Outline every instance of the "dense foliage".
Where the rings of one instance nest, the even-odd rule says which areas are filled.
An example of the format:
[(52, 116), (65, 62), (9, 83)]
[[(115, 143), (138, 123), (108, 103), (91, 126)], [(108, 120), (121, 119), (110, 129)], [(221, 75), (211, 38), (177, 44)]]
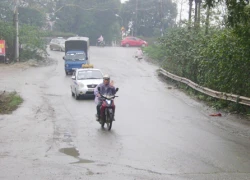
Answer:
[(133, 28), (132, 26), (133, 34), (134, 34), (138, 36), (144, 36), (148, 37), (155, 36), (160, 36), (161, 34), (161, 29), (165, 30), (164, 29), (173, 27), (175, 23), (175, 19), (177, 15), (177, 7), (176, 3), (175, 3), (170, 0), (161, 0), (163, 1), (155, 0), (130, 0), (125, 3), (122, 7), (121, 11), (121, 15), (123, 18), (123, 25), (127, 30), (128, 28), (128, 24), (131, 20), (133, 23)]
[[(193, 23), (189, 23), (187, 27), (184, 25), (175, 29), (167, 30), (164, 36), (158, 40), (158, 42), (145, 49), (150, 57), (159, 61), (162, 67), (171, 72), (178, 75), (189, 79), (203, 86), (219, 91), (250, 97), (249, 87), (250, 89), (250, 73), (249, 69), (250, 63), (250, 42), (249, 38), (250, 34), (250, 6), (248, 5), (249, 1), (239, 0), (240, 1), (230, 0), (222, 1), (206, 0), (206, 20), (206, 24), (203, 26), (197, 26)], [(212, 9), (218, 6), (225, 8), (226, 7), (224, 16), (222, 17), (225, 24), (217, 24), (210, 25), (210, 22), (213, 18)], [(231, 103), (223, 101), (216, 101), (216, 106), (220, 107), (231, 104), (238, 110), (243, 107), (244, 110), (249, 109), (243, 106), (240, 106), (236, 103)], [(199, 14), (195, 14), (196, 18), (200, 16)], [(223, 1), (226, 4), (223, 6)], [(191, 22), (191, 15), (189, 21)], [(193, 21), (200, 23), (196, 20)]]
[[(42, 54), (45, 53), (45, 48), (43, 39), (41, 38), (43, 33), (41, 30), (45, 23), (45, 17), (44, 13), (39, 10), (30, 7), (25, 4), (20, 4), (19, 11), (19, 33), (20, 61), (33, 58), (41, 57)], [(14, 49), (15, 29), (13, 21), (14, 15), (14, 6), (13, 1), (8, 0), (4, 0), (0, 5), (0, 38), (5, 40), (7, 46), (6, 53), (8, 58), (12, 61), (14, 60)]]
[(57, 11), (55, 11), (55, 15), (57, 20), (55, 24), (56, 28), (55, 30), (66, 32), (71, 32), (81, 36), (85, 36), (89, 37), (92, 45), (96, 43), (97, 38), (102, 34), (106, 42), (110, 42), (114, 39), (119, 37), (119, 29), (118, 22), (115, 15), (119, 10), (121, 4), (119, 0), (107, 0), (100, 3), (100, 2), (96, 0), (88, 1), (83, 1), (75, 0), (71, 1), (70, 6), (66, 0), (61, 0), (56, 3), (56, 7)]
[(181, 29), (175, 29), (166, 33), (164, 37), (160, 39), (160, 44), (153, 49), (158, 49), (152, 53), (152, 47), (148, 49), (149, 55), (154, 58), (158, 58), (162, 63), (163, 67), (169, 71), (178, 75), (188, 78), (201, 85), (206, 86), (219, 91), (238, 94), (245, 96), (250, 96), (249, 90), (250, 82), (245, 81), (250, 78), (250, 72), (247, 70), (250, 65), (250, 44), (243, 38), (239, 37), (231, 30), (226, 29), (221, 31), (217, 30), (212, 31), (208, 36), (201, 32), (193, 31), (183, 28)]
[[(135, 6), (136, 0), (131, 0), (124, 4), (121, 4), (120, 0), (106, 0), (101, 2), (98, 0), (85, 1), (73, 0), (69, 1), (65, 0), (20, 0), (18, 5), (19, 17), (19, 23), (20, 27), (28, 32), (31, 30), (30, 34), (30, 38), (27, 38), (29, 33), (27, 33), (21, 30), (20, 37), (20, 44), (24, 44), (27, 46), (33, 46), (29, 48), (41, 48), (42, 41), (40, 37), (46, 35), (52, 36), (69, 35), (89, 36), (91, 45), (95, 45), (98, 37), (103, 34), (104, 39), (107, 44), (111, 44), (111, 41), (115, 40), (119, 41), (121, 38), (121, 34), (120, 30), (123, 25), (128, 30), (129, 22), (133, 22), (133, 29), (137, 29), (138, 33), (137, 36), (149, 36), (160, 35), (162, 27), (163, 29), (174, 26), (176, 14), (176, 4), (169, 0), (164, 0), (160, 3), (155, 0), (139, 0), (137, 6)], [(6, 39), (9, 47), (8, 51), (13, 57), (13, 42), (15, 35), (14, 27), (12, 27), (14, 15), (14, 10), (16, 6), (16, 1), (12, 0), (3, 0), (0, 5), (0, 20), (2, 28), (7, 27), (1, 32), (2, 38)], [(26, 54), (23, 56), (24, 50), (21, 55), (23, 59)], [(13, 30), (7, 30), (9, 26)], [(5, 29), (9, 33), (5, 33)], [(35, 32), (37, 34), (33, 36)]]

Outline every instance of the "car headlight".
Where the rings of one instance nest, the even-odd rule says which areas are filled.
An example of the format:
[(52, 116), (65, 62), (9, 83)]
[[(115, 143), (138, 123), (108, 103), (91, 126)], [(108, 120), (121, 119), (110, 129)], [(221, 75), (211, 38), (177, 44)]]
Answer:
[(81, 88), (85, 87), (84, 86), (84, 84), (80, 83), (77, 85)]

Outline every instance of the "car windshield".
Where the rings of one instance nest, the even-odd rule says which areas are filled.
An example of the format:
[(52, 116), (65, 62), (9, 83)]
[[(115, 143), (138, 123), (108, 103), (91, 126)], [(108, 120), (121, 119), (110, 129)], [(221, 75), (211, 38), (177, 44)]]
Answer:
[(65, 43), (65, 39), (58, 39), (58, 41), (60, 44), (64, 44)]
[(79, 71), (77, 77), (78, 80), (93, 79), (102, 79), (103, 77), (101, 72), (97, 70), (85, 70), (83, 71)]
[(81, 60), (79, 61), (84, 60), (86, 59), (86, 55), (83, 53), (68, 53), (67, 55), (66, 53), (65, 59), (70, 60)]

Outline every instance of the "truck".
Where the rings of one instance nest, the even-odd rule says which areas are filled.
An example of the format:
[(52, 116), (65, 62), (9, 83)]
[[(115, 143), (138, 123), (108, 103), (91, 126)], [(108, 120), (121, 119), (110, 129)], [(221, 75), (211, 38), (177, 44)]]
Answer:
[(89, 38), (87, 37), (69, 37), (65, 42), (65, 55), (63, 58), (65, 62), (65, 67), (64, 65), (66, 75), (73, 74), (73, 72), (76, 70), (74, 69), (81, 68), (84, 64), (88, 64), (90, 63), (89, 58)]

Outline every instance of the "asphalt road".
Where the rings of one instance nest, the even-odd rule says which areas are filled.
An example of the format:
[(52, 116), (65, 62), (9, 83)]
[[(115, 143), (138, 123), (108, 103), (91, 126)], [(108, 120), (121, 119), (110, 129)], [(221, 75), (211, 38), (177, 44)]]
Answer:
[(223, 180), (250, 180), (250, 121), (241, 120), (236, 117), (224, 114), (220, 117), (212, 117), (208, 114), (214, 112), (201, 103), (194, 100), (178, 90), (163, 82), (157, 76), (156, 71), (157, 67), (144, 61), (138, 61), (133, 58), (135, 48), (107, 47), (103, 48), (91, 47), (90, 61), (94, 66), (109, 74), (119, 88), (118, 97), (115, 102), (117, 107), (116, 114), (116, 119), (110, 132), (101, 128), (99, 123), (95, 121), (96, 108), (93, 99), (82, 99), (78, 101), (71, 97), (70, 87), (71, 77), (65, 75), (64, 69), (63, 52), (50, 51), (51, 58), (56, 62), (51, 66), (28, 68), (22, 65), (8, 66), (1, 65), (0, 80), (0, 90), (16, 90), (22, 95), (25, 101), (20, 108), (11, 115), (0, 116), (0, 179), (7, 180), (22, 180), (33, 179), (38, 180), (75, 179), (144, 180), (157, 180), (161, 179), (180, 180)]

